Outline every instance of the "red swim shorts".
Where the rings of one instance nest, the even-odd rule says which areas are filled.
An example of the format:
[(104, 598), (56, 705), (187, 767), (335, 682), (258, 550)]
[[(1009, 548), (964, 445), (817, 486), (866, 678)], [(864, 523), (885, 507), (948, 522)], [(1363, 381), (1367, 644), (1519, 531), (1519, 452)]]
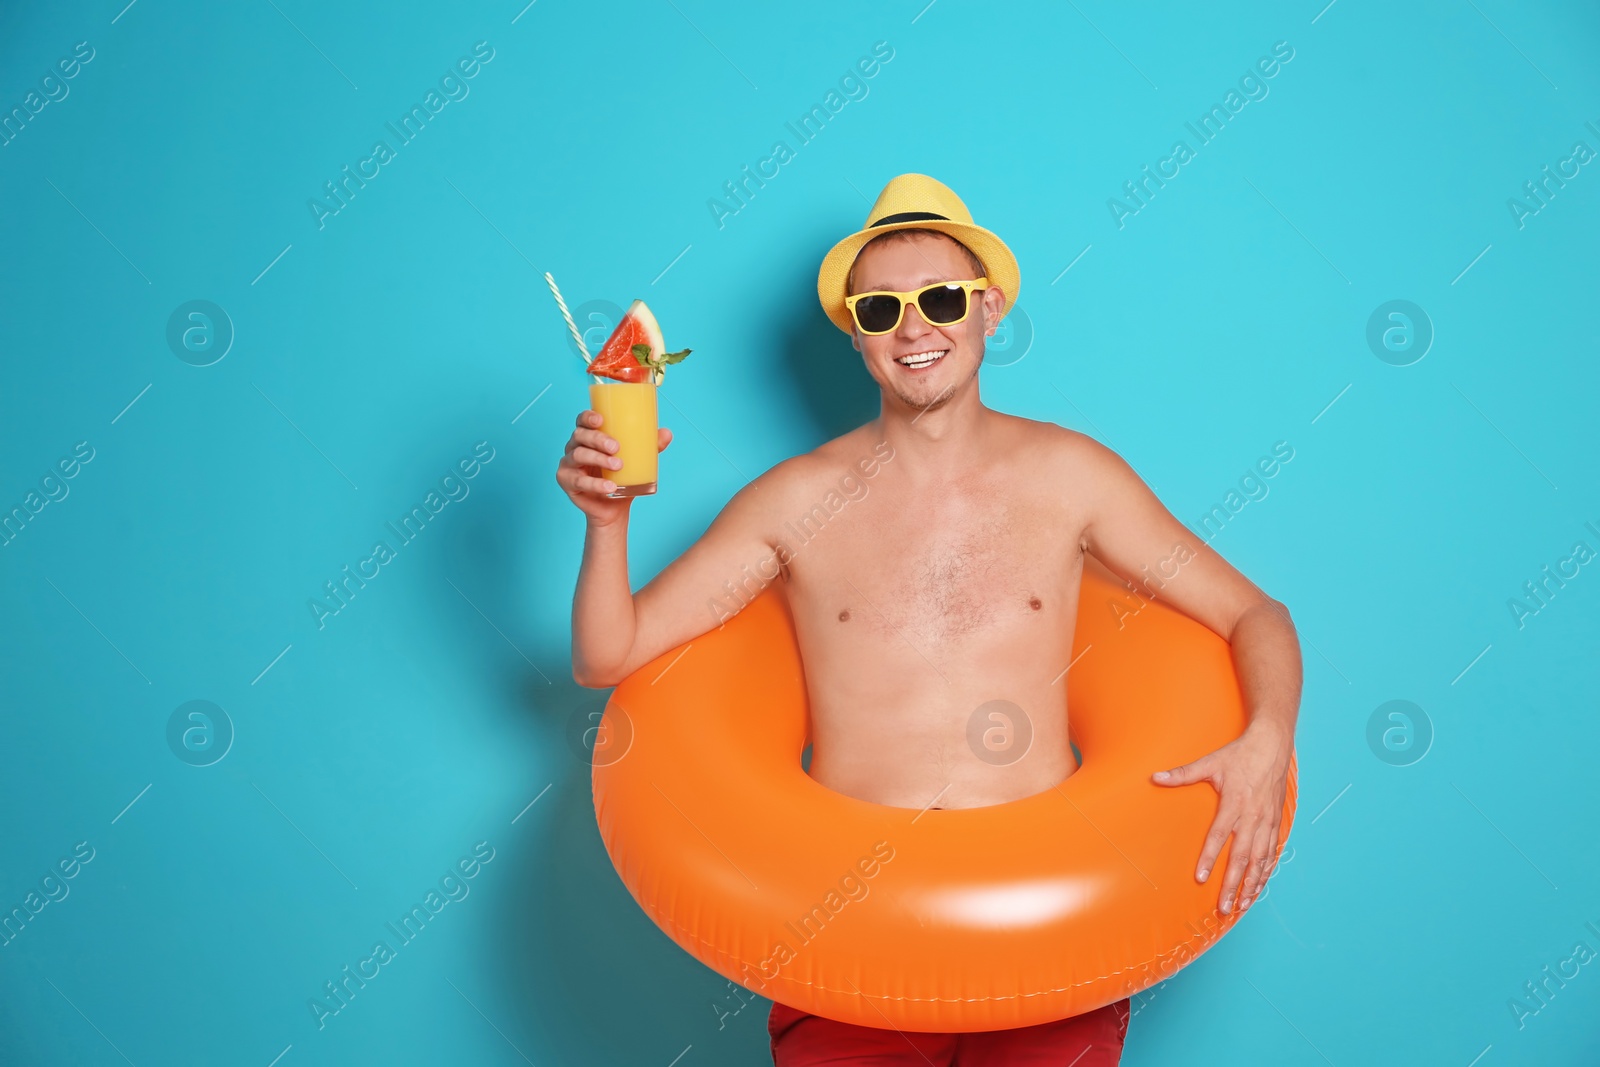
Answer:
[(1128, 998), (1089, 1012), (1053, 1022), (1005, 1030), (949, 1034), (899, 1031), (855, 1025), (826, 1019), (774, 1002), (769, 1015), (768, 1028), (775, 1067), (811, 1067), (815, 1065), (871, 1064), (880, 1067), (899, 1064), (944, 1067), (1114, 1067), (1119, 1063), (1130, 1016)]

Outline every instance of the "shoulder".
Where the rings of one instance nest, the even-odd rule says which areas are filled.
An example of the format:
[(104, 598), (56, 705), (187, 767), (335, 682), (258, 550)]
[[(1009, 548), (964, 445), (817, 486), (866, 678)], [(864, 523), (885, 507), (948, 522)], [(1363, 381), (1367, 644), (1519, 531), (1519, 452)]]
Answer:
[(809, 451), (781, 460), (752, 480), (737, 494), (766, 516), (790, 516), (800, 505), (811, 506), (833, 489), (853, 499), (863, 492), (862, 485), (875, 477), (894, 456), (894, 449), (868, 424), (822, 443)]
[(1107, 462), (1119, 458), (1114, 452), (1088, 435), (1053, 422), (1036, 420), (1006, 413), (1002, 415), (1007, 434), (1011, 436), (1009, 447), (1024, 454), (1032, 453), (1049, 462), (1052, 467), (1067, 466), (1085, 467), (1102, 466)]
[(812, 477), (836, 479), (851, 472), (860, 477), (873, 477), (882, 465), (894, 459), (894, 449), (876, 428), (875, 423), (868, 423), (824, 443), (798, 459), (808, 461), (803, 465)]
[(1082, 495), (1089, 487), (1114, 485), (1133, 469), (1118, 453), (1087, 434), (1052, 422), (1029, 419), (1007, 414), (1008, 430), (1015, 438), (1011, 446), (1015, 454), (1037, 457), (1039, 469), (1046, 472), (1062, 487), (1074, 490), (1074, 495)]
[(793, 457), (774, 467), (771, 471), (787, 486), (809, 494), (826, 487), (852, 484), (852, 479), (869, 479), (875, 477), (884, 464), (894, 460), (894, 448), (876, 431), (873, 423), (868, 423), (819, 445), (810, 451)]

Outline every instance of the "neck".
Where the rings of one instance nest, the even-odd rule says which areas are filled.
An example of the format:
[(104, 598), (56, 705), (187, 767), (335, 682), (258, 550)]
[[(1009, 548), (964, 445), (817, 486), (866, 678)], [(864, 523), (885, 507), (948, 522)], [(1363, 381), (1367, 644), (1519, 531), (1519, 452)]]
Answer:
[(883, 393), (877, 429), (878, 433), (895, 451), (897, 469), (914, 480), (942, 480), (965, 471), (986, 452), (982, 446), (988, 435), (993, 413), (980, 401), (975, 375), (941, 405), (927, 408), (908, 404), (888, 393)]

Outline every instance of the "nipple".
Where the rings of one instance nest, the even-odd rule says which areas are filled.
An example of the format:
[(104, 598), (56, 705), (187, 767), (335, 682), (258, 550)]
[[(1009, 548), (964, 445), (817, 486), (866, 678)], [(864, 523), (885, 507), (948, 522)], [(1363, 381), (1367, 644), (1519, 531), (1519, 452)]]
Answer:
[(1042, 606), (1041, 600), (1037, 596), (1030, 598), (1029, 605), (1034, 610), (1040, 610)]
[(850, 617), (849, 609), (842, 609), (838, 616), (839, 621), (848, 621)]

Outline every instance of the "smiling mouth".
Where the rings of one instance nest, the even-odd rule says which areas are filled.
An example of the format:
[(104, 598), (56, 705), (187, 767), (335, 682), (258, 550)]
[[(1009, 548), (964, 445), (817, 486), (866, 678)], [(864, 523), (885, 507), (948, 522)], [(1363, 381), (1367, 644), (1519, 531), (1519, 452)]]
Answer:
[(909, 354), (895, 359), (896, 363), (911, 370), (920, 370), (931, 366), (948, 354), (949, 349), (941, 349)]

